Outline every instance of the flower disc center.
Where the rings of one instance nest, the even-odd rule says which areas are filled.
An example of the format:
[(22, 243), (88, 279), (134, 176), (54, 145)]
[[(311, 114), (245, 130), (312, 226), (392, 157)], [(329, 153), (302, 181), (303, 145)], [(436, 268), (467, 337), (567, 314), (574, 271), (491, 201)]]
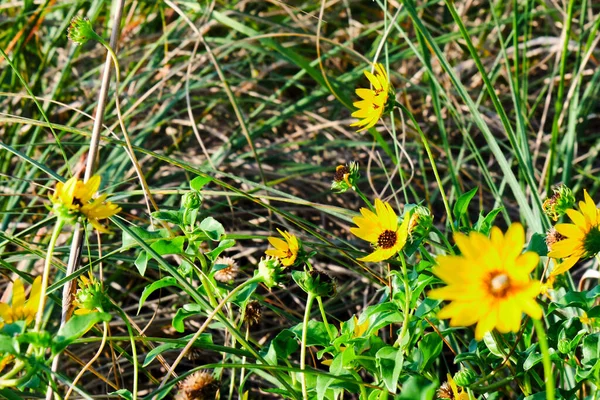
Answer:
[(389, 230), (384, 230), (379, 236), (377, 240), (377, 244), (379, 248), (387, 249), (392, 248), (396, 243), (397, 238), (397, 234), (395, 231)]
[(489, 289), (492, 295), (499, 297), (505, 297), (511, 287), (511, 283), (510, 278), (507, 274), (501, 273), (495, 273), (494, 275), (493, 273), (489, 282)]

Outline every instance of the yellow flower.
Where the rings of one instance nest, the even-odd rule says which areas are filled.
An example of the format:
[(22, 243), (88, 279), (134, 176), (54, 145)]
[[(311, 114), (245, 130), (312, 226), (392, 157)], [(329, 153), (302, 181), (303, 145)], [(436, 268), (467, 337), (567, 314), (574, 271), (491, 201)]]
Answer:
[(268, 240), (275, 249), (269, 249), (264, 253), (268, 255), (277, 258), (283, 266), (291, 266), (296, 260), (299, 250), (299, 242), (296, 236), (290, 234), (286, 231), (284, 232), (278, 229), (277, 230), (285, 240), (274, 237), (269, 237)]
[(25, 321), (27, 325), (34, 321), (37, 312), (40, 300), (41, 283), (42, 279), (41, 277), (37, 277), (32, 284), (30, 295), (28, 301), (26, 298), (23, 284), (21, 280), (17, 278), (13, 283), (12, 296), (12, 304), (0, 303), (0, 319), (1, 317), (0, 328), (5, 324), (9, 324), (18, 321)]
[(121, 211), (120, 207), (106, 200), (107, 195), (104, 194), (94, 199), (93, 198), (99, 187), (101, 182), (101, 176), (94, 176), (85, 183), (74, 176), (64, 183), (58, 181), (54, 194), (49, 197), (54, 206), (53, 209), (56, 214), (66, 219), (76, 218), (77, 216), (82, 215), (100, 232), (110, 232), (98, 221), (110, 217)]
[(362, 217), (354, 217), (353, 222), (359, 227), (354, 227), (350, 229), (353, 234), (360, 238), (373, 244), (376, 250), (368, 256), (358, 259), (359, 261), (372, 262), (387, 260), (402, 250), (406, 243), (408, 235), (408, 225), (411, 218), (405, 217), (400, 226), (398, 223), (398, 219), (396, 214), (389, 204), (378, 199), (375, 200), (375, 213), (365, 208), (361, 208)]
[(529, 274), (538, 265), (539, 257), (536, 253), (530, 251), (522, 253), (525, 240), (525, 234), (522, 226), (514, 222), (504, 236), (499, 228), (493, 227), (489, 238), (478, 232), (471, 232), (468, 236), (460, 233), (455, 234), (455, 240), (462, 254), (458, 256), (450, 255), (437, 257), (437, 265), (432, 272), (445, 282), (447, 286), (430, 291), (428, 297), (452, 301), (438, 313), (438, 317), (442, 319), (450, 318), (450, 326), (469, 326), (476, 323), (475, 338), (480, 341), (486, 333), (496, 328), (500, 333), (517, 332), (520, 327), (523, 312), (535, 319), (541, 318), (542, 310), (535, 300), (540, 291), (540, 282), (531, 280)]
[(360, 127), (359, 132), (373, 127), (381, 117), (387, 110), (389, 94), (394, 102), (394, 91), (389, 82), (387, 74), (382, 64), (376, 62), (375, 67), (375, 75), (366, 69), (364, 73), (372, 85), (372, 89), (360, 88), (356, 89), (356, 93), (362, 100), (353, 103), (354, 107), (359, 108), (351, 116), (360, 119), (349, 126), (356, 126)]
[(573, 223), (562, 223), (555, 226), (556, 231), (565, 238), (553, 244), (548, 256), (556, 259), (562, 258), (563, 262), (555, 267), (555, 269), (551, 272), (551, 276), (556, 276), (569, 270), (578, 261), (583, 258), (587, 258), (595, 256), (600, 250), (600, 211), (596, 206), (594, 202), (585, 190), (584, 195), (585, 201), (579, 201), (579, 211), (572, 209), (565, 210), (567, 214)]

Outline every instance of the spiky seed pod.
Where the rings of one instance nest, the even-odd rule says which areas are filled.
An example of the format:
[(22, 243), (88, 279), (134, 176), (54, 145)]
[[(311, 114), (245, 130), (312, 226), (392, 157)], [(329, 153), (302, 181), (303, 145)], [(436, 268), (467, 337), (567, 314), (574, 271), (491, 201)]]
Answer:
[(261, 304), (257, 301), (250, 301), (246, 306), (244, 317), (244, 322), (250, 327), (259, 323), (261, 319), (262, 315), (262, 308)]
[(210, 400), (215, 399), (215, 396), (218, 389), (218, 385), (211, 374), (206, 371), (197, 371), (189, 376), (179, 384), (179, 390), (175, 397), (178, 400)]

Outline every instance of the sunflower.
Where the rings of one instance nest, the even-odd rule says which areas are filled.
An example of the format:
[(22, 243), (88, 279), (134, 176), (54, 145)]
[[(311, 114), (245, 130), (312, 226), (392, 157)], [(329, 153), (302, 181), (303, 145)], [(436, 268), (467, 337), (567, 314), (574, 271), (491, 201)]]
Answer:
[(584, 191), (584, 201), (579, 202), (579, 211), (572, 209), (565, 210), (567, 214), (573, 223), (563, 223), (555, 225), (555, 230), (563, 237), (560, 241), (553, 243), (548, 256), (555, 259), (562, 258), (563, 262), (555, 267), (555, 269), (551, 272), (551, 276), (556, 276), (569, 270), (578, 261), (583, 258), (587, 258), (595, 256), (600, 250), (600, 211), (596, 206), (594, 202), (586, 191)]
[(475, 334), (476, 340), (481, 340), (485, 333), (496, 328), (500, 333), (515, 332), (519, 329), (523, 312), (536, 319), (542, 318), (542, 310), (534, 299), (540, 292), (540, 282), (530, 279), (529, 273), (538, 265), (539, 257), (536, 253), (530, 251), (522, 253), (525, 240), (525, 234), (522, 226), (516, 222), (509, 227), (505, 235), (496, 227), (492, 228), (491, 239), (478, 232), (471, 232), (468, 236), (460, 233), (455, 234), (455, 240), (462, 254), (457, 256), (451, 255), (437, 257), (437, 265), (432, 272), (445, 282), (447, 286), (429, 291), (429, 298), (452, 301), (438, 313), (438, 318), (443, 319), (450, 318), (450, 326), (467, 326), (477, 323)]
[(358, 132), (368, 129), (374, 126), (377, 122), (389, 109), (388, 98), (394, 99), (394, 90), (389, 81), (388, 76), (382, 64), (376, 62), (375, 67), (375, 75), (366, 69), (364, 73), (372, 85), (372, 89), (360, 88), (356, 89), (356, 93), (362, 100), (353, 103), (354, 107), (359, 108), (351, 116), (360, 120), (353, 123), (349, 126), (359, 126)]
[(93, 198), (99, 187), (101, 182), (101, 176), (94, 176), (85, 183), (75, 177), (71, 178), (64, 183), (58, 181), (54, 194), (50, 196), (54, 212), (61, 217), (67, 219), (72, 219), (82, 215), (100, 232), (110, 232), (98, 221), (110, 217), (121, 211), (120, 207), (106, 200), (107, 195), (104, 194), (94, 199)]
[(362, 217), (356, 217), (352, 220), (357, 226), (350, 229), (351, 232), (358, 237), (373, 244), (376, 250), (368, 256), (358, 259), (359, 261), (372, 262), (376, 262), (386, 260), (395, 255), (403, 248), (406, 243), (408, 236), (408, 227), (410, 220), (408, 217), (404, 218), (401, 225), (398, 224), (398, 219), (396, 214), (389, 203), (376, 199), (375, 204), (375, 213), (365, 208), (361, 208)]
[(298, 255), (300, 245), (296, 236), (290, 234), (286, 231), (277, 230), (285, 240), (274, 237), (269, 237), (268, 240), (275, 249), (270, 249), (265, 251), (266, 255), (278, 258), (282, 265), (286, 267), (294, 264)]
[(35, 318), (38, 308), (40, 300), (40, 294), (42, 278), (41, 277), (37, 277), (32, 284), (29, 298), (27, 301), (26, 298), (23, 283), (20, 279), (16, 279), (13, 284), (12, 295), (12, 304), (0, 303), (0, 328), (5, 324), (9, 324), (18, 321), (25, 321), (26, 324), (30, 324)]

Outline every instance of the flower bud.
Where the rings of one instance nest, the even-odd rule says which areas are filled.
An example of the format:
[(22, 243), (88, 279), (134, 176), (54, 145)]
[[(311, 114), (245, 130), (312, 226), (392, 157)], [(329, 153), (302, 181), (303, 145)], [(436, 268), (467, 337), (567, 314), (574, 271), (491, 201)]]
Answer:
[(98, 311), (103, 311), (110, 305), (110, 301), (106, 298), (101, 283), (96, 280), (94, 276), (90, 273), (88, 278), (83, 275), (81, 276), (78, 284), (79, 288), (75, 294), (74, 304), (78, 310), (74, 311), (76, 315), (82, 315)]
[(456, 384), (461, 387), (465, 387), (471, 385), (477, 380), (478, 376), (476, 372), (471, 369), (465, 368), (462, 369), (454, 375), (453, 379)]
[(197, 191), (193, 190), (184, 194), (182, 198), (182, 208), (192, 210), (199, 209), (202, 203), (203, 199), (201, 193)]
[(545, 214), (554, 221), (556, 221), (570, 209), (574, 208), (576, 201), (575, 197), (571, 189), (566, 186), (561, 184), (553, 189), (553, 195), (545, 200), (542, 207)]
[(410, 218), (408, 226), (408, 230), (411, 240), (417, 239), (421, 239), (427, 236), (433, 224), (433, 217), (429, 209), (420, 205), (407, 205), (404, 214), (404, 218)]
[(276, 258), (267, 257), (261, 259), (259, 263), (258, 268), (255, 272), (255, 277), (260, 277), (267, 288), (271, 289), (272, 287), (276, 286), (283, 281), (284, 276), (283, 273), (283, 269), (278, 259)]
[(332, 278), (324, 272), (316, 270), (305, 271), (294, 271), (292, 274), (294, 281), (306, 292), (315, 296), (327, 297), (336, 295), (336, 287)]
[(88, 41), (93, 39), (94, 40), (103, 41), (95, 32), (88, 18), (79, 16), (72, 17), (72, 19), (69, 27), (67, 31), (67, 37), (73, 42), (78, 45), (83, 45)]
[(558, 343), (557, 347), (559, 352), (563, 354), (567, 354), (570, 353), (571, 350), (570, 345), (570, 341), (564, 338), (561, 338), (558, 342)]
[(334, 175), (334, 179), (332, 183), (331, 190), (337, 193), (343, 193), (350, 189), (354, 189), (359, 176), (359, 167), (357, 162), (352, 161), (349, 165), (338, 165)]

